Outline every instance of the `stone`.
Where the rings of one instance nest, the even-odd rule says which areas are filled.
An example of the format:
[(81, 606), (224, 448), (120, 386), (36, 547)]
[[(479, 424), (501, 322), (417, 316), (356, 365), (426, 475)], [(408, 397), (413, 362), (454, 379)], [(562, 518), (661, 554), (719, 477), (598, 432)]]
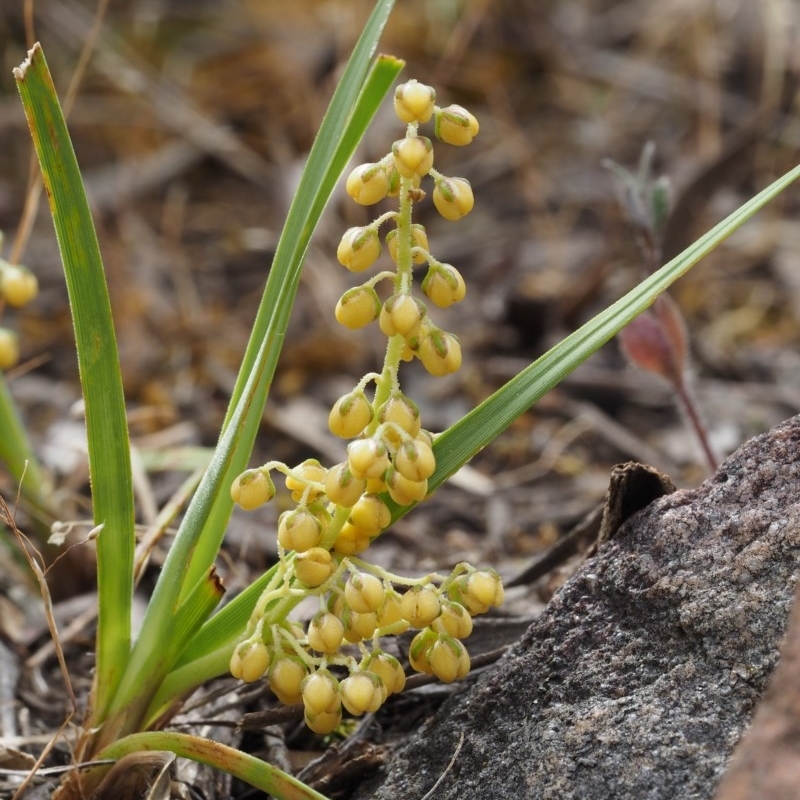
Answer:
[(794, 595), (800, 556), (800, 416), (744, 444), (700, 487), (663, 496), (629, 518), (564, 585), (537, 620), (499, 662), (447, 701), (405, 744), (390, 754), (380, 774), (354, 790), (353, 797), (374, 799), (421, 798), (442, 778), (430, 797), (439, 800), (562, 800), (596, 798), (659, 800), (711, 798), (775, 666)]

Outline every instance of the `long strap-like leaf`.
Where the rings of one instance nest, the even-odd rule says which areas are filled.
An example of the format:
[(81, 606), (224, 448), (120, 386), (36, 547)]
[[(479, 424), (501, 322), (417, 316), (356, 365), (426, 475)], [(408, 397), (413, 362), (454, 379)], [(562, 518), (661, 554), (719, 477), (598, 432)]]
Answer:
[(23, 64), (14, 73), (39, 160), (61, 254), (72, 313), (85, 408), (94, 519), (98, 531), (97, 544), (99, 608), (94, 702), (98, 709), (104, 709), (119, 682), (130, 651), (134, 540), (134, 511), (128, 434), (120, 369), (107, 286), (97, 239), (75, 154), (42, 49), (36, 43)]

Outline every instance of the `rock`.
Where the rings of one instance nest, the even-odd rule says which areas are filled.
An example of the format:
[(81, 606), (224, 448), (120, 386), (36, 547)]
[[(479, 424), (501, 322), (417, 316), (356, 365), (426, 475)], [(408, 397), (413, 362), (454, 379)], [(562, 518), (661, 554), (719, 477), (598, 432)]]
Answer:
[(737, 747), (715, 795), (715, 800), (796, 800), (800, 783), (800, 603), (796, 594), (794, 607), (778, 664), (765, 694), (756, 709), (752, 723)]
[(711, 798), (775, 665), (794, 594), (800, 550), (800, 416), (745, 444), (701, 487), (665, 495), (631, 517), (559, 591), (540, 618), (497, 664), (446, 704), (389, 759), (382, 774), (355, 790), (354, 797), (375, 800), (423, 797), (446, 771), (431, 797), (437, 800), (588, 799), (643, 800)]

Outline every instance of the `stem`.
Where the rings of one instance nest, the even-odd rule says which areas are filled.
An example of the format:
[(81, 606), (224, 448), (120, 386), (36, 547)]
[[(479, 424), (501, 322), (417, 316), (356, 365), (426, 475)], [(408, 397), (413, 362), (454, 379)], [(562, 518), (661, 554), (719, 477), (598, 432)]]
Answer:
[(324, 549), (330, 549), (335, 541), (344, 524), (347, 520), (350, 513), (350, 509), (342, 506), (336, 506), (336, 509), (331, 520), (326, 529), (325, 534), (320, 542), (319, 546)]
[(707, 463), (712, 473), (716, 472), (719, 464), (717, 457), (712, 448), (709, 439), (707, 429), (701, 417), (692, 393), (684, 377), (680, 382), (675, 384), (676, 392), (700, 445)]
[(350, 555), (348, 559), (353, 566), (363, 571), (374, 575), (395, 585), (409, 586), (422, 585), (429, 583), (443, 583), (449, 579), (437, 573), (430, 573), (420, 578), (416, 578), (399, 575), (392, 573), (377, 565), (373, 564), (355, 556)]
[(413, 204), (411, 197), (412, 184), (411, 179), (401, 178), (399, 197), (399, 209), (396, 217), (397, 233), (397, 276), (395, 280), (395, 287), (397, 292), (406, 294), (410, 293), (413, 276), (411, 223)]
[[(396, 293), (410, 294), (413, 275), (411, 224), (413, 204), (411, 197), (412, 181), (406, 178), (401, 178), (399, 197), (399, 210), (392, 215), (396, 222), (397, 236), (397, 269), (394, 279)], [(375, 412), (387, 401), (392, 392), (399, 389), (398, 374), (401, 357), (405, 344), (404, 338), (400, 334), (389, 337), (382, 374), (375, 380), (376, 388), (373, 404)], [(374, 435), (379, 423), (377, 412), (367, 431), (367, 435)]]

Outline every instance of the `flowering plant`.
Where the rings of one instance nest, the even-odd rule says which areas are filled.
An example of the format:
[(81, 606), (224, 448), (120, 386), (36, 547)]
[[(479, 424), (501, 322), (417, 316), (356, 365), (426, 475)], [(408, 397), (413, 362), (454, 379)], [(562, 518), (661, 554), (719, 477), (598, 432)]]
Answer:
[[(275, 462), (247, 469), (287, 325), (309, 239), (328, 199), (373, 116), (403, 66), (396, 58), (373, 55), (393, 0), (378, 0), (343, 74), (317, 136), (282, 233), (217, 446), (187, 505), (135, 637), (131, 625), (133, 589), (149, 554), (136, 545), (130, 451), (119, 362), (103, 266), (80, 173), (41, 47), (35, 46), (15, 74), (36, 149), (60, 247), (73, 318), (85, 407), (97, 560), (98, 618), (93, 689), (74, 751), (76, 763), (92, 759), (90, 769), (72, 771), (59, 788), (61, 799), (113, 791), (106, 783), (125, 768), (125, 760), (156, 749), (210, 763), (282, 798), (321, 798), (319, 794), (274, 767), (237, 750), (166, 727), (187, 696), (206, 681), (230, 672), (245, 680), (265, 679), (282, 702), (303, 704), (306, 722), (317, 732), (337, 726), (343, 709), (355, 714), (373, 709), (404, 686), (405, 673), (380, 644), (383, 637), (412, 627), (417, 630), (408, 654), (411, 667), (453, 681), (470, 669), (463, 639), (469, 635), (472, 616), (502, 602), (502, 587), (495, 571), (459, 564), (450, 575), (409, 579), (380, 570), (361, 555), (372, 540), (440, 485), (564, 377), (650, 305), (660, 293), (800, 175), (799, 167), (769, 186), (681, 254), (530, 365), (463, 418), (436, 436), (425, 430), (416, 405), (400, 388), (400, 363), (416, 357), (434, 377), (457, 370), (462, 356), (457, 336), (438, 326), (427, 306), (447, 307), (461, 300), (467, 287), (457, 268), (433, 257), (425, 230), (412, 220), (413, 206), (426, 198), (424, 179), (433, 179), (432, 201), (442, 216), (456, 221), (470, 212), (474, 200), (468, 180), (443, 176), (433, 168), (433, 145), (419, 128), (433, 120), (434, 138), (455, 145), (467, 145), (478, 132), (477, 120), (460, 106), (437, 107), (433, 88), (409, 80), (395, 91), (395, 110), (407, 129), (383, 160), (353, 169), (345, 185), (354, 201), (369, 205), (386, 196), (396, 198), (398, 208), (344, 234), (336, 255), (354, 274), (368, 270), (386, 247), (392, 266), (347, 291), (336, 306), (336, 319), (351, 329), (376, 324), (388, 341), (382, 370), (365, 376), (330, 410), (330, 429), (350, 442), (341, 462), (327, 468), (313, 461), (291, 467)], [(277, 530), (279, 562), (228, 603), (220, 604), (225, 588), (214, 566), (234, 503), (252, 509), (275, 495), (274, 473), (282, 474), (295, 506), (281, 516)], [(0, 383), (0, 455), (29, 497), (41, 500), (44, 479), (4, 385)], [(318, 610), (304, 627), (291, 620), (288, 613), (307, 596), (318, 597)], [(154, 543), (178, 511), (172, 508), (146, 538)], [(414, 290), (414, 267), (425, 265), (421, 294)], [(8, 303), (18, 295), (3, 283)]]

